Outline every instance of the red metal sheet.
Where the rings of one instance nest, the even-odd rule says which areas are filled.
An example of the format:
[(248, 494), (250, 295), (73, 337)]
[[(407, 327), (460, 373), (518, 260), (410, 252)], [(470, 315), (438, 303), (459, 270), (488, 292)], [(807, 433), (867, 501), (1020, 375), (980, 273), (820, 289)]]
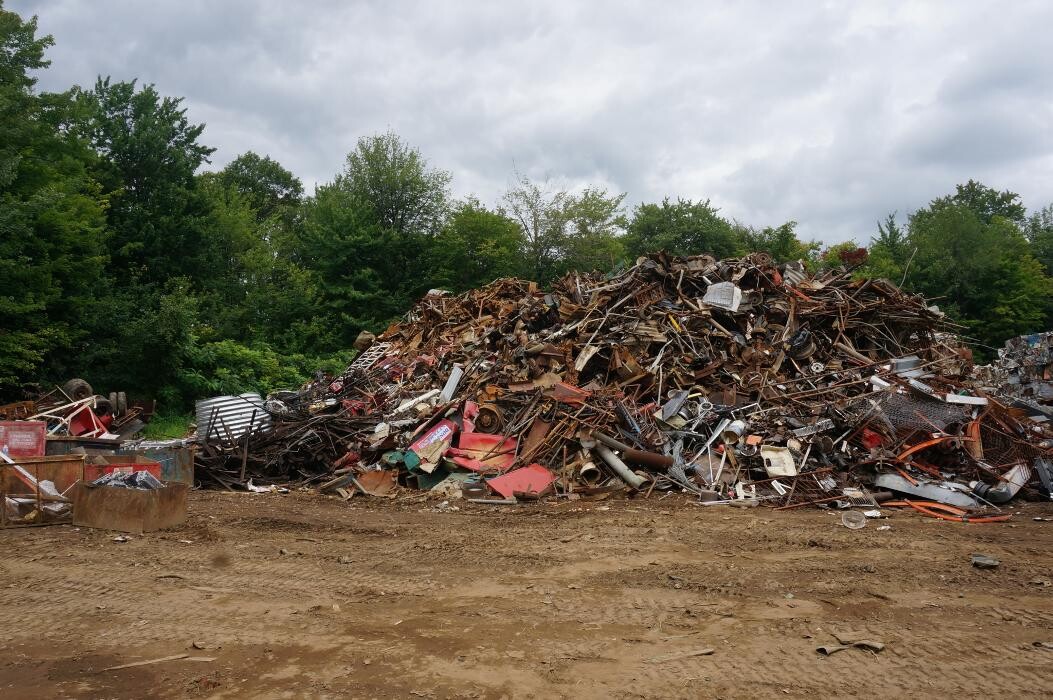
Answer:
[(532, 464), (527, 466), (487, 480), (487, 484), (503, 497), (509, 499), (513, 498), (516, 493), (526, 493), (541, 494), (557, 479), (556, 475), (545, 467), (538, 464)]
[(45, 455), (46, 445), (46, 423), (42, 421), (2, 421), (0, 425), (0, 450), (4, 450), (10, 457), (40, 457)]
[(516, 438), (482, 433), (463, 433), (459, 436), (457, 448), (451, 448), (447, 453), (455, 464), (463, 468), (475, 471), (497, 470), (502, 471), (506, 470), (514, 463), (517, 444)]

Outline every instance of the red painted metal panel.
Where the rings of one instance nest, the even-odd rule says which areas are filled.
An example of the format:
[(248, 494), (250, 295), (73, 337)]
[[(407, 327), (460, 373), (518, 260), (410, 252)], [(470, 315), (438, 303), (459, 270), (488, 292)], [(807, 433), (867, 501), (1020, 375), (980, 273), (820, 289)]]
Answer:
[(0, 449), (5, 450), (10, 457), (39, 457), (45, 455), (46, 445), (46, 423), (42, 421), (2, 421), (0, 425)]
[(487, 480), (487, 484), (503, 497), (510, 500), (517, 493), (542, 494), (556, 479), (555, 474), (543, 466), (536, 464), (532, 464), (526, 467), (520, 468), (497, 477)]
[(453, 462), (460, 467), (475, 471), (485, 471), (492, 470), (505, 471), (514, 464), (517, 445), (517, 438), (483, 433), (462, 433), (458, 439), (458, 447), (449, 449), (448, 454)]

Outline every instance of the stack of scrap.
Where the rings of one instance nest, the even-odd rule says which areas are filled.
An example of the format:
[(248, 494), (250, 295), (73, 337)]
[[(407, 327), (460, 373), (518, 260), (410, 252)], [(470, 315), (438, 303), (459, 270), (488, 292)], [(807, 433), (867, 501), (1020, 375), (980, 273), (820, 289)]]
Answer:
[(993, 364), (975, 368), (975, 375), (989, 390), (1029, 413), (1036, 422), (1045, 422), (1053, 419), (1053, 332), (1048, 332), (1017, 337), (1007, 341)]
[(1050, 449), (1038, 427), (967, 381), (972, 359), (939, 311), (884, 280), (857, 279), (843, 269), (810, 274), (799, 264), (776, 265), (764, 253), (730, 260), (653, 254), (614, 276), (570, 273), (546, 292), (532, 282), (506, 278), (459, 296), (433, 290), (400, 322), (362, 343), (363, 352), (341, 377), (323, 379), (266, 401), (269, 424), (241, 439), (211, 440), (199, 476), (234, 489), (247, 481), (316, 483), (348, 495), (388, 493), (394, 485), (492, 501), (685, 491), (708, 503), (764, 503), (780, 508), (820, 505), (873, 507), (880, 500), (934, 503), (966, 514), (993, 508), (1019, 494), (1048, 495), (1045, 457)]

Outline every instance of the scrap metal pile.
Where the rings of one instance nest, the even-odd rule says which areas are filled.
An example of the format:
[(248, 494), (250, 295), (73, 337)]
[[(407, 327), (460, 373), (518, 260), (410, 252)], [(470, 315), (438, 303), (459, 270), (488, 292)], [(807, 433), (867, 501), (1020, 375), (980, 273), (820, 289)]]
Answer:
[(994, 363), (976, 368), (974, 374), (983, 385), (1031, 414), (1033, 418), (1042, 421), (1053, 420), (1053, 331), (1017, 337), (1007, 341), (1004, 347), (998, 351), (998, 356)]
[(764, 254), (720, 261), (707, 256), (680, 258), (655, 253), (613, 277), (570, 273), (546, 292), (532, 282), (508, 278), (457, 296), (433, 290), (409, 314), (367, 345), (346, 373), (253, 404), (252, 412), (267, 415), (267, 423), (232, 434), (216, 410), (198, 422), (206, 447), (198, 453), (198, 476), (207, 484), (238, 488), (250, 477), (258, 483), (312, 483), (348, 497), (356, 493), (383, 495), (407, 487), (491, 502), (514, 502), (520, 499), (602, 497), (612, 493), (690, 492), (704, 503), (757, 504), (789, 509), (812, 504), (875, 506), (878, 501), (908, 503), (941, 517), (961, 520), (1019, 494), (1048, 498), (1049, 442), (1040, 425), (975, 390), (966, 378), (972, 361), (939, 311), (884, 280), (858, 280), (842, 269), (811, 276), (798, 264), (777, 266)]

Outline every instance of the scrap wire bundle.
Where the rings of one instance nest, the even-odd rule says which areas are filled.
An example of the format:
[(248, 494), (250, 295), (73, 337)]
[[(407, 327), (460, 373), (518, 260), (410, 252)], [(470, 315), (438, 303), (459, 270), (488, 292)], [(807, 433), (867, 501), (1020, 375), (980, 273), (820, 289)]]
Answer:
[(327, 480), (328, 487), (376, 494), (399, 485), (505, 499), (575, 493), (584, 496), (616, 490), (687, 490), (710, 502), (755, 500), (784, 508), (816, 503), (864, 505), (888, 490), (971, 510), (1048, 488), (1043, 437), (1038, 425), (974, 390), (962, 378), (971, 367), (971, 354), (957, 342), (941, 312), (883, 280), (859, 280), (842, 269), (811, 276), (798, 264), (777, 266), (764, 254), (719, 261), (707, 256), (680, 258), (655, 253), (613, 277), (569, 273), (547, 293), (531, 282), (508, 278), (457, 296), (436, 290), (370, 344), (342, 377), (312, 383), (297, 393), (271, 398), (271, 432), (253, 435), (244, 455), (236, 444), (214, 446), (202, 477), (229, 486), (245, 480), (234, 478), (239, 460), (258, 481)]

